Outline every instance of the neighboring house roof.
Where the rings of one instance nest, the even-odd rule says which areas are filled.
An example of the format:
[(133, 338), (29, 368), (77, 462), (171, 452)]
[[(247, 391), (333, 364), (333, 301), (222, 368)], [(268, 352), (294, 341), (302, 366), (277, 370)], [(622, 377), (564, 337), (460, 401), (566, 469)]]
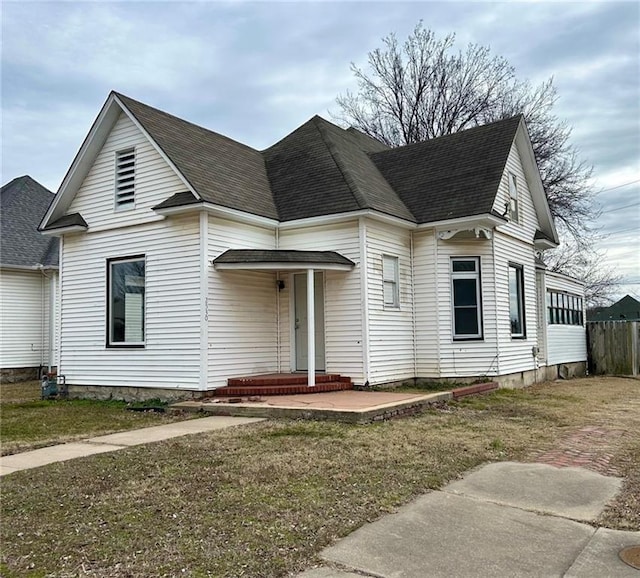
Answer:
[(431, 222), (481, 214), (486, 214), (491, 212), (509, 153), (522, 117), (511, 118), (422, 142), (372, 154), (372, 159), (383, 175), (415, 217), (418, 222)]
[(640, 302), (629, 295), (627, 295), (609, 307), (601, 308), (587, 312), (588, 321), (630, 320), (640, 320)]
[(2, 187), (0, 195), (0, 211), (1, 215), (0, 232), (0, 263), (4, 266), (12, 266), (33, 268), (39, 265), (50, 267), (58, 265), (58, 239), (44, 237), (39, 233), (37, 228), (53, 199), (55, 195), (29, 176), (25, 175), (14, 179)]
[(541, 216), (546, 238), (556, 238), (522, 115), (423, 142), (392, 149), (354, 128), (344, 129), (316, 116), (272, 146), (261, 152), (250, 147), (114, 92), (109, 97), (64, 179), (58, 198), (41, 225), (46, 230), (64, 215), (112, 127), (123, 110), (148, 136), (154, 145), (175, 169), (185, 185), (185, 192), (176, 194), (153, 208), (163, 210), (205, 203), (283, 222), (306, 218), (365, 210), (371, 210), (417, 224), (490, 214), (511, 147), (516, 139), (526, 158), (525, 169), (533, 183), (534, 203)]

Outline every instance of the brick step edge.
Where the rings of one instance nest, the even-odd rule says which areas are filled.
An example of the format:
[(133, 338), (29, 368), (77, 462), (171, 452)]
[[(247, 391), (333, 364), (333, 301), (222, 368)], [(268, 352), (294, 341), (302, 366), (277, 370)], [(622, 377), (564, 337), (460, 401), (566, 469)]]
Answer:
[[(227, 381), (227, 387), (251, 387), (278, 386), (307, 385), (307, 374), (301, 375), (273, 378), (254, 378), (250, 377), (240, 378), (229, 378)], [(341, 382), (349, 382), (352, 380), (348, 377), (345, 377), (338, 374), (323, 374), (321, 375), (316, 375), (316, 383)]]
[(452, 391), (453, 398), (456, 399), (467, 396), (490, 391), (496, 390), (499, 386), (497, 382), (487, 382), (485, 383), (481, 383), (454, 389)]
[(318, 383), (314, 386), (310, 387), (306, 384), (259, 386), (248, 385), (244, 386), (228, 386), (216, 389), (208, 393), (207, 397), (239, 397), (256, 396), (279, 395), (307, 394), (349, 390), (353, 388), (352, 382), (340, 381), (338, 382), (330, 382)]

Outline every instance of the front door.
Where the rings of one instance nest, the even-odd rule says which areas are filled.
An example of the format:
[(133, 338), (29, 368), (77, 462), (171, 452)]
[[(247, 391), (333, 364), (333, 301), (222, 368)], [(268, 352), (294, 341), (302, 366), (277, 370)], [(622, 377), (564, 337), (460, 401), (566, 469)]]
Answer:
[[(294, 310), (295, 350), (295, 370), (305, 372), (308, 368), (308, 354), (307, 307), (307, 273), (294, 274), (294, 299), (295, 303)], [(324, 316), (324, 291), (323, 276), (322, 272), (315, 272), (314, 277), (315, 308), (315, 366), (317, 371), (325, 371)]]

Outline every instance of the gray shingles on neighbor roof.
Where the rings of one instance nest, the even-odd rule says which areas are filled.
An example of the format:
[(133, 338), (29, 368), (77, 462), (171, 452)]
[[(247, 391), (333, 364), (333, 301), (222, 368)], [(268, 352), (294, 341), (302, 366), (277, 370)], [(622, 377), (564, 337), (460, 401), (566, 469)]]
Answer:
[(291, 250), (266, 250), (244, 249), (229, 249), (213, 260), (213, 263), (220, 264), (224, 263), (228, 264), (275, 263), (314, 263), (319, 265), (324, 264), (334, 264), (354, 266), (354, 262), (340, 254), (332, 251), (313, 251)]
[[(282, 221), (369, 209), (419, 223), (490, 213), (514, 138), (521, 120), (518, 116), (420, 143), (392, 149), (353, 128), (344, 129), (316, 116), (272, 146), (261, 152), (247, 146), (116, 93), (118, 97), (183, 175), (203, 201)], [(156, 207), (167, 208), (196, 203), (194, 196), (180, 192)]]
[(58, 239), (43, 236), (38, 231), (38, 227), (54, 197), (54, 194), (27, 175), (14, 179), (2, 187), (0, 195), (0, 212), (1, 216), (0, 231), (0, 264), (5, 265), (13, 265), (22, 267), (51, 266), (58, 266)]

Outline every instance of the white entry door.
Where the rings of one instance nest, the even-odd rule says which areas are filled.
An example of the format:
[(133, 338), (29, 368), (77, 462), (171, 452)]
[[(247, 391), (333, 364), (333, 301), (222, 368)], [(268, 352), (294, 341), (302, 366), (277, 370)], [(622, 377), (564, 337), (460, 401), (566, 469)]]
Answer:
[[(308, 342), (307, 319), (307, 273), (294, 274), (294, 299), (295, 303), (294, 310), (295, 352), (295, 370), (305, 372), (308, 368)], [(324, 316), (324, 291), (323, 276), (322, 272), (315, 272), (314, 277), (315, 309), (315, 367), (317, 371), (325, 371)]]

